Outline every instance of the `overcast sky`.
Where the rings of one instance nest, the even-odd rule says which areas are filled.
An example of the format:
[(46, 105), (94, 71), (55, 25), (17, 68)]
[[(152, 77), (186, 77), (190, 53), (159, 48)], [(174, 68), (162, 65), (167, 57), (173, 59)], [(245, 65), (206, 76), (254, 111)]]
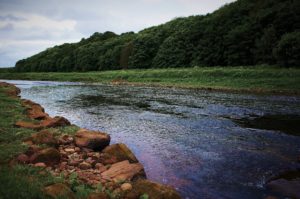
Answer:
[(234, 0), (0, 0), (0, 67), (14, 66), (16, 61), (32, 55), (52, 46), (68, 42), (76, 42), (84, 37), (88, 37), (95, 32), (99, 32), (112, 31), (118, 33), (132, 31), (137, 32), (148, 27), (166, 22), (176, 17), (205, 14), (213, 11), (225, 4)]

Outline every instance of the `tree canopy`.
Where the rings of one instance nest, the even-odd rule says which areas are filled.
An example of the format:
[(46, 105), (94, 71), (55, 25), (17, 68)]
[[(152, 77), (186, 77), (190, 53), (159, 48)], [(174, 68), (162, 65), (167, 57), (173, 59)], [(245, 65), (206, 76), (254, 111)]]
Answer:
[(178, 18), (161, 25), (148, 28), (137, 33), (129, 32), (118, 35), (112, 32), (95, 33), (90, 37), (77, 43), (55, 46), (26, 59), (21, 60), (16, 63), (15, 71), (85, 71), (108, 70), (135, 68), (157, 68), (180, 67), (209, 66), (235, 66), (239, 65), (276, 64), (285, 67), (295, 66), (300, 67), (299, 51), (300, 47), (300, 1), (296, 0), (239, 0), (222, 7), (211, 14)]

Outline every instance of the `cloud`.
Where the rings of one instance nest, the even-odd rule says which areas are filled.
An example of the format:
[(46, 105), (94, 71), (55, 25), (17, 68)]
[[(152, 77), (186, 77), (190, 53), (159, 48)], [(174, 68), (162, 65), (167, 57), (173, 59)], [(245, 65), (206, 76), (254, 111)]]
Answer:
[(233, 0), (133, 0), (91, 0), (87, 1), (81, 0), (55, 0), (47, 1), (43, 0), (39, 1), (33, 0), (0, 0), (0, 66), (13, 66), (18, 60), (32, 55), (54, 45), (70, 42), (77, 42), (83, 37), (88, 37), (95, 32), (99, 32), (112, 31), (118, 33), (133, 31), (137, 32), (148, 27), (164, 23), (176, 17), (187, 16), (198, 14), (206, 14)]

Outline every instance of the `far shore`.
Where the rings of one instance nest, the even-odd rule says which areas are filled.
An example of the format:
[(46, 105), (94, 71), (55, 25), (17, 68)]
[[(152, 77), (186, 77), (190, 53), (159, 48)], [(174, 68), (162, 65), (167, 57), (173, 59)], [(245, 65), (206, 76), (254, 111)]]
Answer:
[(150, 69), (145, 69), (139, 70), (135, 69), (108, 71), (84, 72), (46, 72), (34, 73), (30, 72), (26, 73), (6, 72), (0, 72), (0, 79), (7, 80), (36, 80), (49, 81), (72, 82), (94, 83), (98, 83), (118, 85), (143, 86), (165, 87), (204, 90), (210, 90), (226, 92), (236, 92), (260, 94), (291, 95), (300, 95), (300, 70), (295, 68), (285, 68), (265, 66), (250, 66), (248, 67), (207, 67), (185, 68)]

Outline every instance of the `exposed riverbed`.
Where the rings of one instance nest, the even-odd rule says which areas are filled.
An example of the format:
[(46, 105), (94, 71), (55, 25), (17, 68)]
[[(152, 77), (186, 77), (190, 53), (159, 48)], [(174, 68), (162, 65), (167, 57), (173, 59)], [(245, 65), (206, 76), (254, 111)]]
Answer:
[(196, 90), (127, 86), (93, 85), (86, 85), (74, 83), (67, 83), (32, 81), (6, 81), (15, 84), (22, 90), (21, 97), (40, 103), (51, 116), (58, 115), (65, 117), (78, 126), (107, 132), (111, 135), (113, 143), (122, 142), (128, 145), (134, 152), (145, 167), (149, 179), (172, 185), (177, 188), (184, 198), (263, 198), (267, 193), (262, 186), (267, 178), (281, 170), (300, 167), (296, 160), (300, 153), (300, 129), (295, 125), (300, 119), (300, 97), (240, 94)]

